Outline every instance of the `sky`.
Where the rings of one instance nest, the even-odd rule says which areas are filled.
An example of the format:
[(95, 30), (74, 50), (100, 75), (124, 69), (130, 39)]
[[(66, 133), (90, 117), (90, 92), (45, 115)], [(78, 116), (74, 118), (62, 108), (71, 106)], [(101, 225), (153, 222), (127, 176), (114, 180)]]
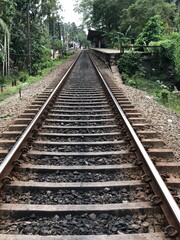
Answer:
[(64, 17), (64, 22), (75, 22), (76, 25), (80, 25), (82, 22), (82, 18), (80, 14), (75, 12), (73, 9), (74, 9), (75, 0), (60, 0), (60, 4), (62, 5), (63, 11), (62, 13), (61, 11), (61, 15)]

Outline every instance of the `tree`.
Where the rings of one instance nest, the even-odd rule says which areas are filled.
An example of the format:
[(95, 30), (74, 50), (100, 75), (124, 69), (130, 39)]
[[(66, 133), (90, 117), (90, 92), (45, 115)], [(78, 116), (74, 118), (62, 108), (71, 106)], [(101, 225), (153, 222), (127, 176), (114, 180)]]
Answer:
[(147, 45), (152, 41), (158, 41), (162, 38), (163, 28), (163, 22), (161, 21), (161, 17), (158, 15), (155, 16), (150, 18), (148, 22), (146, 24), (143, 30), (139, 35), (137, 41), (138, 44), (143, 45), (145, 43)]
[[(37, 67), (37, 62), (43, 61), (42, 56), (44, 55), (43, 51), (46, 47), (54, 49), (54, 45), (56, 38), (61, 37), (59, 33), (59, 28), (58, 26), (60, 19), (58, 15), (58, 10), (60, 6), (56, 0), (47, 0), (43, 1), (39, 0), (27, 0), (22, 2), (21, 0), (15, 0), (15, 13), (13, 17), (12, 28), (12, 42), (11, 49), (12, 55), (11, 55), (14, 66), (18, 66), (18, 69), (28, 70), (30, 74), (32, 69), (32, 74), (36, 74), (38, 66), (40, 69), (43, 64), (39, 64)], [(45, 48), (41, 47), (44, 46)], [(40, 49), (40, 51), (37, 50)]]
[(177, 0), (176, 2), (177, 8), (175, 19), (175, 31), (176, 31), (180, 32), (180, 1)]
[(89, 47), (89, 43), (90, 44), (88, 40), (87, 41), (87, 37), (84, 27), (84, 25), (80, 25), (77, 30), (78, 34), (77, 32), (77, 41), (78, 41), (80, 45), (80, 49), (82, 47)]
[(125, 29), (130, 25), (132, 26), (131, 30), (132, 36), (136, 38), (142, 31), (142, 30), (149, 19), (154, 16), (157, 15), (161, 16), (161, 18), (163, 22), (166, 33), (168, 33), (172, 31), (174, 27), (174, 21), (176, 9), (177, 9), (175, 4), (173, 3), (169, 3), (163, 0), (137, 0), (127, 8), (123, 10), (123, 14), (121, 19), (122, 21), (122, 25)]
[(135, 1), (136, 0), (121, 0), (121, 3), (119, 3), (119, 0), (94, 0), (93, 9), (93, 15), (92, 19), (93, 25), (94, 26), (99, 29), (103, 30), (108, 31), (108, 32), (112, 30), (117, 31), (120, 29), (121, 33), (123, 29), (121, 25), (122, 20), (121, 17), (123, 13), (123, 10)]
[(87, 27), (87, 28), (91, 28), (92, 26), (92, 22), (93, 10), (93, 6), (94, 0), (76, 0), (77, 4), (76, 2), (75, 12), (76, 11), (83, 14), (83, 25)]
[(0, 21), (0, 26), (4, 32), (4, 44), (2, 45), (3, 55), (2, 53), (3, 59), (3, 76), (8, 75), (9, 75), (9, 50), (10, 38), (10, 34), (6, 24), (5, 23), (1, 18)]
[(3, 35), (1, 37), (1, 31), (0, 32), (0, 40), (1, 50), (2, 68), (2, 72), (3, 76), (5, 76), (9, 75), (10, 61), (10, 26), (12, 22), (12, 15), (14, 12), (14, 3), (12, 0), (6, 1), (8, 0), (2, 0), (0, 3), (0, 31), (1, 29), (3, 31)]
[(77, 4), (76, 9), (79, 12), (83, 13), (85, 25), (89, 28), (94, 28), (107, 31), (116, 30), (118, 30), (119, 26), (121, 26), (121, 17), (124, 9), (128, 7), (131, 4), (135, 2), (135, 0), (120, 0), (122, 1), (116, 0), (77, 0)]

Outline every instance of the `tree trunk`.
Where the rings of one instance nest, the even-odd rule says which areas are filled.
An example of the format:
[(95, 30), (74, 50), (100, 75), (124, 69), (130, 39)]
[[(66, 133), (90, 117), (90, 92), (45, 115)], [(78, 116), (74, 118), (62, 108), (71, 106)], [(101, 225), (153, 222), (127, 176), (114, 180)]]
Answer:
[(7, 75), (6, 74), (6, 62), (7, 58), (6, 60), (7, 56), (7, 37), (5, 32), (4, 34), (4, 49), (3, 52), (4, 52), (3, 56), (4, 54), (3, 59), (3, 76)]
[(9, 77), (10, 73), (10, 34), (8, 37), (7, 51), (7, 74)]
[(7, 50), (7, 46), (8, 38), (6, 34), (6, 44), (5, 57), (5, 76), (9, 75), (8, 74), (8, 55), (7, 57), (8, 53)]
[(31, 35), (30, 22), (30, 13), (29, 15), (30, 7), (30, 0), (28, 1), (27, 10), (27, 46), (28, 44), (27, 48), (28, 52), (28, 57), (27, 61), (28, 65), (29, 74), (31, 74), (31, 43), (30, 39)]
[(53, 60), (55, 57), (55, 49), (54, 45), (55, 39), (55, 18), (53, 13), (53, 19), (52, 17), (53, 23), (53, 37), (52, 35), (53, 39), (53, 47), (52, 45), (53, 51)]

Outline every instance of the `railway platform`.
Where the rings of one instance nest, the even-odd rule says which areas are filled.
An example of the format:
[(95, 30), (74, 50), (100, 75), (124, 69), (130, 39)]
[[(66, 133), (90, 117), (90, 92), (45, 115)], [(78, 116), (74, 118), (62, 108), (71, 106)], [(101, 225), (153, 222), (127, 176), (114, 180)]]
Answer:
[(111, 49), (105, 48), (90, 48), (90, 51), (94, 53), (97, 57), (106, 63), (109, 67), (114, 66), (115, 66), (117, 61), (120, 57), (120, 50)]
[(111, 69), (112, 73), (113, 76), (115, 80), (122, 83), (122, 78), (121, 78), (117, 64), (117, 61), (120, 57), (120, 50), (111, 49), (103, 48), (91, 48), (90, 51), (92, 53), (99, 59), (100, 59)]

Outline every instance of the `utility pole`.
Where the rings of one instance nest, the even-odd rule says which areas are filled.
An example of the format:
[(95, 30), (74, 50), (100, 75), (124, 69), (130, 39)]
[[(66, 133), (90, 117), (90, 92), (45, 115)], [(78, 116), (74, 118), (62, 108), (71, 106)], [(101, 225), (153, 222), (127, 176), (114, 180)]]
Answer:
[(55, 27), (56, 23), (55, 20), (55, 16), (54, 13), (52, 19), (53, 23), (52, 21), (53, 25), (53, 37), (52, 35), (53, 39), (53, 47), (52, 45), (53, 51), (53, 60), (55, 57), (55, 29), (56, 25)]
[(27, 5), (27, 46), (28, 44), (27, 48), (28, 52), (28, 56), (27, 60), (28, 66), (29, 74), (31, 74), (31, 42), (30, 40), (31, 36), (30, 21), (30, 0), (28, 0)]
[(62, 36), (62, 32), (60, 19), (58, 22), (58, 37), (61, 42), (61, 46), (59, 50), (59, 54), (60, 52), (62, 55), (63, 49), (62, 38), (61, 40)]

